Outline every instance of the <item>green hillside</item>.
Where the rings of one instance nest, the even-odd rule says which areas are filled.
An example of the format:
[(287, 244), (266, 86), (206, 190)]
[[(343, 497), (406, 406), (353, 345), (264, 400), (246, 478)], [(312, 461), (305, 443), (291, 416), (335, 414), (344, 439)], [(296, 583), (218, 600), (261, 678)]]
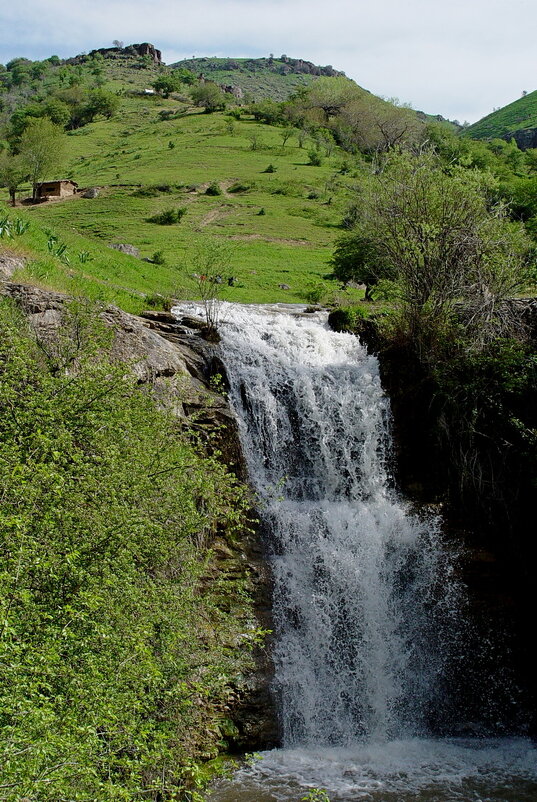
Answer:
[(174, 68), (184, 68), (190, 70), (197, 75), (202, 75), (221, 85), (238, 87), (246, 99), (257, 100), (268, 97), (280, 101), (285, 100), (300, 87), (308, 86), (317, 78), (322, 76), (333, 77), (344, 74), (335, 70), (331, 66), (321, 67), (300, 59), (291, 59), (285, 55), (278, 58), (226, 58), (208, 57), (185, 59), (170, 66)]
[[(511, 135), (518, 141), (518, 133), (537, 128), (537, 91), (534, 91), (493, 112), (467, 128), (464, 134), (476, 139), (504, 138)], [(518, 145), (523, 146), (522, 140)]]
[[(133, 59), (117, 57), (99, 62), (102, 90), (120, 92), (120, 110), (108, 120), (102, 118), (66, 133), (67, 157), (61, 176), (73, 178), (82, 187), (99, 187), (99, 197), (87, 200), (79, 195), (66, 201), (19, 207), (16, 214), (33, 222), (29, 233), (17, 240), (17, 247), (29, 248), (30, 262), (23, 276), (44, 285), (111, 301), (133, 312), (147, 305), (145, 296), (195, 297), (199, 292), (197, 275), (208, 243), (224, 246), (234, 284), (223, 289), (223, 295), (235, 301), (307, 301), (312, 291), (337, 292), (337, 284), (322, 279), (329, 271), (328, 262), (349, 198), (349, 191), (360, 163), (332, 144), (319, 152), (319, 165), (310, 164), (310, 150), (320, 148), (314, 133), (307, 135), (294, 130), (291, 137), (283, 126), (262, 124), (243, 113), (239, 120), (223, 112), (208, 114), (190, 105), (188, 97), (179, 91), (167, 99), (144, 91), (162, 70)], [(160, 226), (148, 219), (169, 208), (187, 209), (180, 223)], [(52, 257), (46, 246), (49, 232), (69, 249), (68, 264)], [(114, 243), (127, 243), (141, 251), (138, 259), (108, 248)], [(46, 79), (52, 87), (58, 79), (52, 69)], [(22, 199), (31, 192), (28, 184), (19, 195)], [(7, 203), (9, 193), (3, 189), (0, 195)], [(83, 83), (88, 77), (76, 65)], [(147, 262), (156, 256), (159, 264)]]
[[(232, 245), (232, 272), (237, 285), (226, 291), (233, 301), (304, 301), (308, 285), (322, 280), (346, 202), (345, 187), (350, 178), (341, 174), (342, 156), (336, 151), (319, 166), (308, 165), (308, 152), (293, 141), (282, 147), (280, 129), (248, 121), (230, 122), (221, 114), (207, 115), (196, 112), (174, 120), (160, 121), (159, 112), (173, 101), (150, 103), (133, 100), (126, 102), (120, 119), (95, 123), (69, 136), (69, 165), (67, 172), (82, 186), (99, 186), (100, 196), (90, 200), (81, 197), (30, 207), (27, 215), (54, 231), (79, 251), (94, 251), (98, 244), (127, 243), (139, 249), (142, 257), (150, 258), (159, 251), (166, 264), (157, 266), (110, 251), (118, 262), (117, 273), (107, 274), (108, 267), (96, 278), (100, 281), (145, 292), (190, 296), (196, 292), (196, 257), (207, 238)], [(146, 220), (165, 209), (186, 207), (184, 218), (176, 225), (158, 225)], [(65, 280), (66, 287), (82, 273), (95, 273), (96, 265), (93, 260), (79, 267), (71, 262)], [(92, 242), (77, 241), (80, 234)], [(282, 290), (278, 284), (287, 284), (291, 290)], [(272, 164), (274, 172), (264, 172)]]

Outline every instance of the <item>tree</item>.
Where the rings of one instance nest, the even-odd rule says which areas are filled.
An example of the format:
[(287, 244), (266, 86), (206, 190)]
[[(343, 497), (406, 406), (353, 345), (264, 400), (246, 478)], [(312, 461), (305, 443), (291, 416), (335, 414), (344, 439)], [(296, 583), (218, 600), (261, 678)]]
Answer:
[(365, 300), (369, 301), (373, 299), (373, 289), (380, 279), (392, 279), (394, 274), (391, 265), (383, 259), (372, 241), (358, 233), (341, 237), (337, 240), (335, 249), (330, 263), (333, 267), (333, 276), (345, 285), (352, 281), (365, 284)]
[(102, 116), (109, 120), (118, 111), (120, 104), (120, 100), (117, 94), (99, 88), (90, 91), (84, 108), (87, 122), (93, 121), (95, 117)]
[(448, 172), (434, 153), (425, 152), (418, 155), (394, 153), (387, 160), (382, 170), (373, 175), (363, 193), (356, 233), (370, 244), (376, 258), (390, 267), (400, 286), (404, 318), (408, 333), (418, 342), (427, 331), (436, 331), (449, 324), (458, 303), (467, 310), (466, 320), (479, 340), (502, 328), (503, 301), (524, 283), (529, 241), (520, 224), (510, 222), (504, 204), (491, 202), (497, 184), (489, 175), (455, 166)]
[(205, 337), (210, 341), (219, 341), (218, 328), (222, 306), (222, 291), (226, 285), (232, 285), (233, 277), (230, 272), (231, 264), (231, 252), (227, 244), (214, 240), (207, 239), (198, 242), (196, 251), (193, 260), (193, 266), (196, 272), (199, 296), (204, 308), (206, 323)]
[(326, 77), (321, 77), (310, 86), (307, 91), (305, 100), (307, 107), (321, 109), (324, 115), (325, 122), (340, 113), (343, 108), (358, 94), (363, 92), (354, 82), (347, 78), (343, 77), (330, 78)]
[(16, 193), (21, 183), (27, 180), (28, 176), (28, 172), (19, 155), (12, 155), (4, 151), (0, 155), (0, 186), (7, 187), (12, 205), (15, 206), (16, 202)]
[(20, 139), (19, 151), (21, 162), (26, 170), (33, 187), (33, 201), (37, 200), (37, 185), (62, 165), (64, 156), (65, 133), (47, 118), (43, 118), (30, 121)]
[(151, 84), (155, 91), (167, 99), (171, 93), (176, 91), (179, 89), (181, 82), (175, 75), (171, 74), (167, 75), (163, 74), (157, 77)]
[(206, 81), (191, 89), (191, 96), (194, 104), (198, 106), (203, 107), (206, 113), (210, 113), (225, 108), (227, 100), (225, 94), (216, 83), (210, 81)]

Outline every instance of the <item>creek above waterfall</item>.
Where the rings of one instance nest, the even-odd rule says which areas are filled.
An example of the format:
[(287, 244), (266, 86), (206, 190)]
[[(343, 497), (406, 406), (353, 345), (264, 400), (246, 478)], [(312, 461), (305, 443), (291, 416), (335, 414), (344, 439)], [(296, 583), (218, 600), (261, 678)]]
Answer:
[(257, 504), (273, 579), (274, 659), (274, 693), (280, 719), (283, 749), (269, 752), (216, 787), (210, 798), (216, 802), (267, 802), (301, 799), (312, 787), (326, 788), (332, 800), (370, 799), (385, 802), (411, 800), (517, 802), (533, 800), (537, 794), (536, 754), (529, 740), (513, 739), (469, 738), (448, 737), (466, 727), (452, 698), (457, 676), (464, 673), (465, 642), (464, 591), (456, 579), (456, 553), (444, 540), (439, 521), (433, 515), (416, 515), (398, 495), (390, 475), (390, 411), (379, 380), (378, 363), (353, 336), (329, 331), (323, 313), (307, 314), (272, 308), (224, 305), (221, 316), (219, 353), (228, 374), (230, 403), (238, 421), (242, 446)]

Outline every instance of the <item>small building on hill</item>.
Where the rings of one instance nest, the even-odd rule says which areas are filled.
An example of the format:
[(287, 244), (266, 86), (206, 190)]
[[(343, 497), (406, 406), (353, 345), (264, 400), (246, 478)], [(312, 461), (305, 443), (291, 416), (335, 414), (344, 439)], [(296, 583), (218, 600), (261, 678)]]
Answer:
[(78, 185), (75, 181), (64, 179), (66, 180), (60, 180), (37, 183), (37, 199), (40, 200), (61, 199), (76, 194)]

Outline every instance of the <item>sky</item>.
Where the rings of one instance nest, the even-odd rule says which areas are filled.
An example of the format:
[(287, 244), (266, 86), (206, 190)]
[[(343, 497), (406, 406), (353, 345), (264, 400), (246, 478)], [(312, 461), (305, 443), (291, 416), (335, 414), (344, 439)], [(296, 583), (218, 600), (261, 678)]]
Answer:
[(410, 103), (415, 109), (471, 123), (537, 87), (535, 35), (537, 24), (537, 4), (532, 0), (353, 0), (0, 0), (0, 63), (20, 55), (36, 60), (55, 54), (63, 58), (96, 48), (111, 46), (115, 38), (127, 44), (149, 41), (162, 51), (165, 63), (195, 56), (257, 57), (284, 54), (340, 69), (365, 88), (378, 95)]

